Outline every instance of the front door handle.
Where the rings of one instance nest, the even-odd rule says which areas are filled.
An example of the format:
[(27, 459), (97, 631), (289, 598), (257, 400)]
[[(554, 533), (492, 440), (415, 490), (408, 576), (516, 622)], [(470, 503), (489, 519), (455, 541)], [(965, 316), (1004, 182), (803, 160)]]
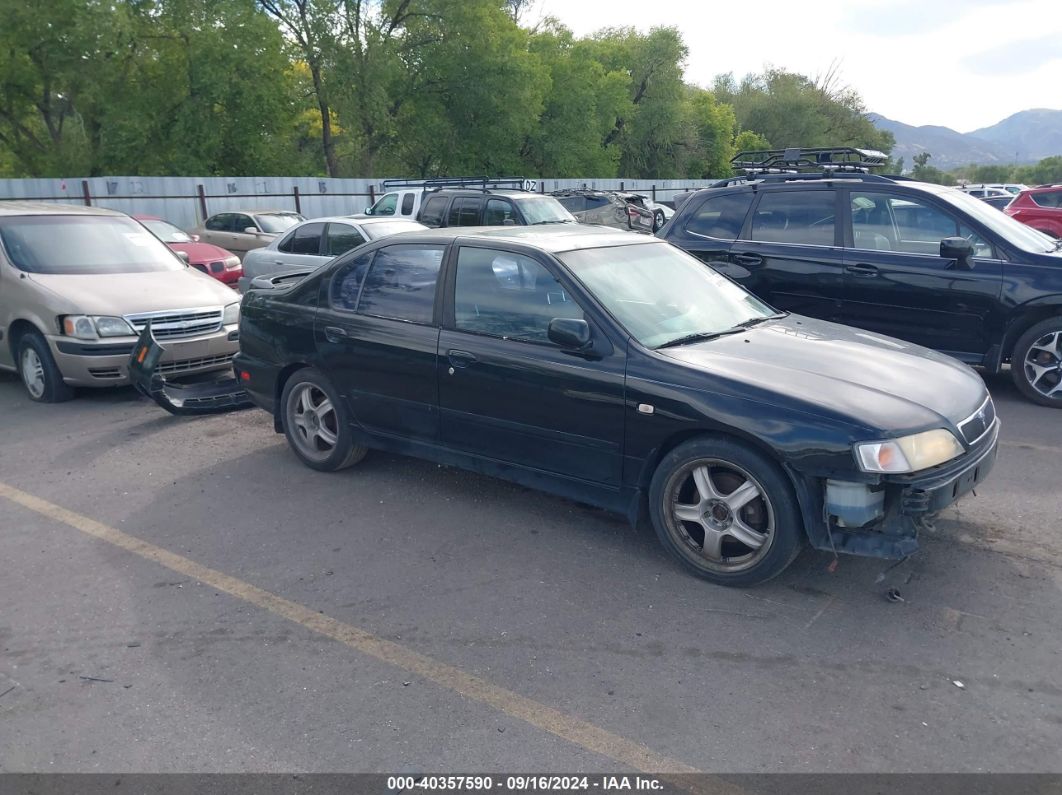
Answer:
[(328, 341), (334, 343), (339, 343), (347, 339), (348, 337), (346, 330), (340, 327), (328, 326), (324, 330), (325, 336)]
[(845, 267), (845, 272), (855, 276), (864, 277), (873, 277), (879, 275), (879, 269), (874, 266), (866, 264), (857, 264), (855, 265), (850, 265)]
[(763, 264), (763, 259), (760, 255), (740, 253), (739, 254), (735, 254), (733, 258), (736, 263), (748, 266), (755, 266)]
[(452, 349), (447, 352), (449, 364), (454, 368), (465, 368), (476, 361), (476, 357), (467, 351)]

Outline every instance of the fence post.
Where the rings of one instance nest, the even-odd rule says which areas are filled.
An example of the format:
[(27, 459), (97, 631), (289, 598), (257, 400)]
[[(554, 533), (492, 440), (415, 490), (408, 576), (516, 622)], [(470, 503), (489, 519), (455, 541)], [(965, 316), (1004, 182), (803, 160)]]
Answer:
[(293, 186), (293, 194), (296, 212), (300, 214), (302, 213), (300, 193), (298, 186)]
[(89, 184), (87, 180), (81, 180), (82, 188), (83, 199), (85, 206), (92, 207), (91, 198)]
[(375, 203), (375, 198), (374, 187), (372, 183), (370, 183), (368, 188), (369, 192), (370, 202), (370, 207)]
[(620, 183), (620, 191), (623, 192), (625, 191), (625, 183), (626, 182), (622, 181)]
[(198, 200), (202, 219), (204, 221), (208, 218), (207, 207), (204, 185), (200, 184), (197, 187)]
[(653, 184), (651, 189), (652, 195), (652, 202), (656, 202), (657, 198), (656, 193), (656, 186), (657, 185)]

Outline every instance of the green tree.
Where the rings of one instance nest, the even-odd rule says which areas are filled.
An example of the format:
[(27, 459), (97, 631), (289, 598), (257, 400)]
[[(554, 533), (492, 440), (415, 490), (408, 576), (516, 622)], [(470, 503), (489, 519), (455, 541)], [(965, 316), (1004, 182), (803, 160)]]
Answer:
[(711, 92), (700, 88), (687, 87), (686, 108), (688, 116), (688, 131), (685, 149), (679, 153), (680, 158), (679, 167), (682, 175), (696, 179), (719, 178), (730, 175), (730, 161), (735, 151), (735, 138), (736, 118), (732, 107), (717, 101)]
[(952, 180), (950, 175), (933, 166), (927, 165), (932, 156), (930, 152), (923, 151), (913, 157), (914, 165), (912, 172), (912, 176), (915, 180), (939, 184), (951, 184)]

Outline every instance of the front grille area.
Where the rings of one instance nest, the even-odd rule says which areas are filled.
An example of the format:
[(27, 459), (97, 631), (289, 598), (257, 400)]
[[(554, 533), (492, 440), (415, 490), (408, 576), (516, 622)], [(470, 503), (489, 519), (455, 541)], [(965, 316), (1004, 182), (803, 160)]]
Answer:
[(996, 414), (993, 401), (990, 396), (973, 415), (961, 422), (958, 426), (965, 442), (970, 446), (978, 441), (992, 426), (996, 418)]
[(179, 374), (206, 368), (232, 364), (233, 354), (215, 356), (165, 362), (160, 362), (157, 367), (157, 372), (164, 376)]
[(196, 336), (215, 332), (221, 328), (223, 311), (219, 308), (206, 308), (128, 315), (124, 318), (140, 333), (150, 319), (155, 339), (170, 339)]
[(107, 368), (89, 368), (88, 370), (89, 374), (96, 378), (107, 379), (117, 379), (122, 376), (118, 367), (109, 367)]

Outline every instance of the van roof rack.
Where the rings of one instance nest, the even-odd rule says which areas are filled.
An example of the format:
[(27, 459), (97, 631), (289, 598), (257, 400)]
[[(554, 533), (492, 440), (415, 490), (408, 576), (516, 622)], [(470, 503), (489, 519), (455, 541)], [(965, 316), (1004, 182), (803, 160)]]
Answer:
[(386, 179), (381, 182), (381, 190), (385, 192), (397, 188), (421, 188), (425, 190), (439, 190), (445, 188), (463, 188), (486, 191), (494, 189), (507, 189), (527, 191), (535, 191), (538, 181), (524, 177), (504, 177), (492, 178), (485, 176), (471, 176), (469, 177), (444, 177), (420, 179)]
[(848, 147), (791, 147), (786, 149), (746, 150), (738, 153), (729, 161), (735, 169), (744, 171), (748, 176), (770, 174), (787, 174), (817, 172), (822, 173), (869, 173), (869, 169), (884, 166), (889, 157), (881, 151)]

